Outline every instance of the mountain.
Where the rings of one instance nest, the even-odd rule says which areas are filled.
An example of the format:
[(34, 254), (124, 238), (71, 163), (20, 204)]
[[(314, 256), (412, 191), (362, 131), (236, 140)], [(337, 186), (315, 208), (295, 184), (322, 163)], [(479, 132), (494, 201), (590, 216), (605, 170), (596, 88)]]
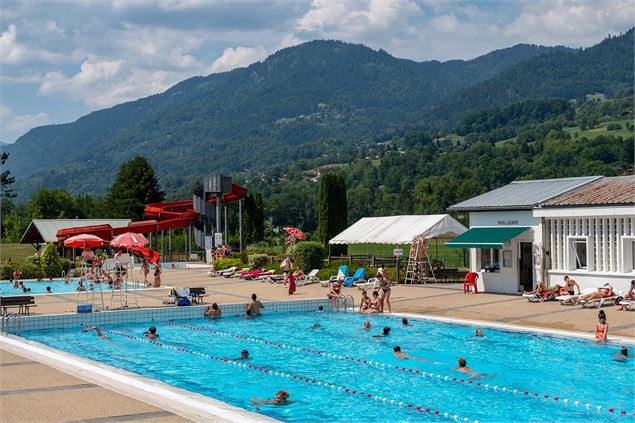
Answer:
[(481, 83), (461, 89), (432, 108), (430, 118), (436, 118), (455, 121), (471, 111), (508, 104), (521, 100), (550, 98), (573, 99), (583, 99), (586, 94), (601, 93), (611, 97), (623, 97), (633, 94), (634, 40), (633, 28), (619, 36), (610, 36), (597, 45), (584, 49), (559, 51), (555, 53), (541, 55), (511, 66), (497, 75)]
[[(548, 81), (551, 71), (542, 68), (559, 62), (556, 57), (587, 57), (587, 50), (596, 49), (595, 57), (604, 57), (615, 40), (629, 36), (625, 35), (580, 52), (562, 47), (542, 47), (522, 44), (469, 60), (415, 62), (396, 58), (383, 51), (337, 41), (315, 41), (284, 49), (251, 66), (205, 77), (190, 78), (159, 94), (92, 113), (68, 124), (41, 126), (30, 131), (4, 150), (12, 154), (7, 164), (16, 178), (15, 191), (27, 198), (42, 186), (67, 188), (71, 193), (99, 193), (108, 189), (120, 164), (138, 154), (146, 156), (156, 170), (163, 188), (168, 192), (179, 190), (195, 177), (206, 173), (266, 169), (276, 166), (287, 166), (297, 160), (331, 155), (336, 158), (339, 151), (375, 139), (378, 132), (427, 118), (427, 110), (437, 113), (454, 105), (459, 112), (485, 101), (475, 98), (502, 76), (522, 87), (524, 78), (534, 77), (536, 72)], [(576, 60), (575, 65), (587, 68), (576, 92), (611, 92), (632, 70), (615, 61), (619, 69), (597, 73), (601, 63)], [(547, 82), (540, 95), (556, 96), (567, 71), (558, 71), (551, 92)], [(492, 95), (490, 100), (497, 104), (505, 100)], [(456, 102), (460, 95), (469, 107)]]

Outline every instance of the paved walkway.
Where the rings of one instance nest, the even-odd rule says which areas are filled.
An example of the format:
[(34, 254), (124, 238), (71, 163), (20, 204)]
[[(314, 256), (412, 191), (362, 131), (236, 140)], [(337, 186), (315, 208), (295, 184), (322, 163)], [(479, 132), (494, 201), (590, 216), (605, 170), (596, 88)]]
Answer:
[[(89, 422), (93, 423), (131, 421), (158, 422), (180, 422), (188, 420), (168, 412), (73, 377), (52, 368), (0, 350), (0, 422)], [(597, 309), (583, 309), (578, 306), (563, 306), (556, 302), (530, 303), (521, 296), (488, 294), (464, 295), (460, 285), (445, 285), (406, 286), (400, 285), (392, 289), (393, 312), (404, 312), (573, 331), (592, 333), (597, 317)], [(164, 272), (165, 285), (185, 287), (205, 287), (209, 295), (206, 302), (228, 303), (247, 302), (253, 292), (262, 300), (298, 300), (324, 297), (328, 290), (316, 284), (300, 287), (295, 295), (289, 296), (283, 286), (254, 281), (207, 277), (204, 269), (169, 269)], [(36, 297), (37, 306), (32, 314), (73, 313), (77, 304), (86, 302), (86, 294), (60, 294)], [(617, 307), (604, 307), (610, 326), (609, 335), (635, 337), (635, 312), (615, 311)], [(161, 307), (168, 296), (168, 288), (142, 290), (137, 295), (139, 307)], [(358, 305), (361, 292), (354, 287), (343, 292), (353, 295)], [(104, 293), (106, 305), (110, 305), (110, 296)]]

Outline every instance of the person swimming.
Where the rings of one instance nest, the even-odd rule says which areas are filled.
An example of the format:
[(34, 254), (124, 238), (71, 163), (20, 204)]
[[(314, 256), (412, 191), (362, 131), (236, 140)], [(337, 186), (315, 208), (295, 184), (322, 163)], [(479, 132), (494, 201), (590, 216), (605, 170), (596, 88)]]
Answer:
[(481, 328), (477, 328), (475, 334), (476, 337), (484, 337), (483, 332)]
[(266, 400), (260, 400), (252, 399), (251, 404), (255, 405), (256, 410), (259, 410), (258, 406), (265, 405), (274, 405), (278, 406), (287, 405), (294, 401), (289, 401), (290, 394), (284, 390), (279, 390), (276, 394), (274, 399)]
[(81, 330), (81, 332), (85, 333), (91, 331), (95, 331), (96, 335), (100, 338), (105, 339), (110, 339), (110, 338), (104, 335), (99, 327), (95, 326), (90, 326), (84, 325), (84, 329)]
[(251, 309), (247, 309), (246, 312), (246, 316), (245, 314), (244, 318), (249, 319), (255, 318), (252, 316), (252, 312)]
[(382, 334), (374, 335), (373, 338), (377, 338), (389, 336), (390, 334), (390, 327), (386, 326), (383, 329)]
[(411, 326), (411, 325), (406, 317), (403, 317), (401, 321), (402, 325), (405, 326)]
[(321, 328), (321, 327), (320, 323), (317, 323), (313, 324), (313, 325), (308, 328), (310, 329), (316, 329)]
[(155, 339), (159, 338), (159, 335), (155, 332), (157, 331), (155, 326), (150, 326), (148, 330), (149, 331), (144, 332), (144, 337), (151, 339)]
[(217, 303), (214, 303), (210, 306), (206, 307), (205, 311), (204, 312), (204, 316), (213, 319), (218, 319), (220, 318), (222, 313)]
[(400, 346), (396, 346), (393, 348), (393, 352), (396, 358), (403, 359), (408, 359), (425, 362), (429, 362), (431, 361), (423, 358), (412, 356), (406, 353), (402, 352)]
[(363, 329), (367, 331), (370, 330), (371, 326), (371, 324), (369, 320), (366, 320), (363, 325)]
[(490, 374), (484, 374), (476, 372), (467, 366), (466, 358), (459, 357), (457, 361), (458, 367), (451, 369), (460, 372), (470, 374), (469, 379), (482, 378), (490, 378), (495, 376), (494, 374), (488, 375)]
[(628, 349), (626, 346), (622, 346), (619, 353), (615, 354), (612, 359), (615, 361), (624, 362), (626, 362), (628, 358), (631, 358), (635, 357), (635, 355), (629, 355)]

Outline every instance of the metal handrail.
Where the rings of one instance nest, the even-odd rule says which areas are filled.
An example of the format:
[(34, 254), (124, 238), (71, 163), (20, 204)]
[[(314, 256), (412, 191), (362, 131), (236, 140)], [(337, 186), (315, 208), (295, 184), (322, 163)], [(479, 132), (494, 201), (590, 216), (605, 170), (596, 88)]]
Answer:
[(8, 334), (12, 333), (19, 336), (21, 332), (21, 321), (20, 316), (15, 314), (8, 313), (1, 316), (0, 321), (0, 333)]

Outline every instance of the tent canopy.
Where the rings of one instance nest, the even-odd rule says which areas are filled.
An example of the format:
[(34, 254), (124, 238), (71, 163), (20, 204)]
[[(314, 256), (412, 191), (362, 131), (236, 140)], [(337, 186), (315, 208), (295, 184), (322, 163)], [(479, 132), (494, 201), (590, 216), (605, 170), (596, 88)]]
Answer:
[(469, 248), (502, 249), (507, 242), (529, 229), (529, 227), (474, 227), (460, 236), (450, 241), (446, 242), (445, 246), (455, 248)]
[(360, 244), (364, 243), (387, 244), (409, 244), (415, 236), (422, 235), (427, 239), (444, 236), (455, 236), (466, 232), (467, 228), (446, 213), (437, 215), (412, 215), (363, 218), (330, 240), (328, 244)]

